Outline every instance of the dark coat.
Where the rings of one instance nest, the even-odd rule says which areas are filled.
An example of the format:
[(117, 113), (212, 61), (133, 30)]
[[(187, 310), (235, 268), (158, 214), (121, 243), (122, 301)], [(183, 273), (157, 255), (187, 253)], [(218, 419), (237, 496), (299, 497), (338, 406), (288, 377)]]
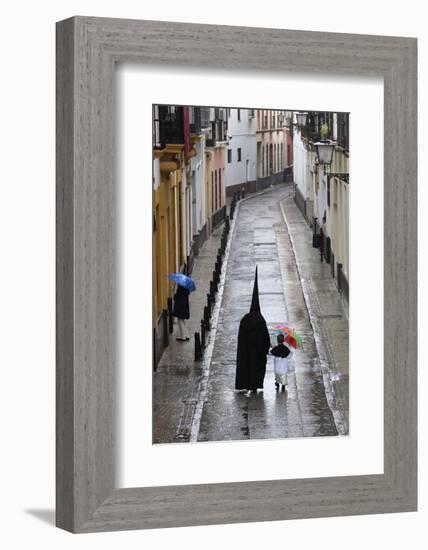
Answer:
[(275, 356), (278, 357), (283, 358), (287, 358), (290, 353), (290, 349), (282, 343), (281, 343), (271, 349), (270, 353)]
[(190, 315), (189, 304), (189, 294), (190, 294), (189, 290), (181, 286), (178, 286), (174, 298), (173, 316), (182, 319), (189, 319)]
[(241, 319), (239, 327), (238, 337), (237, 358), (235, 386), (237, 390), (247, 389), (248, 390), (255, 390), (263, 387), (264, 378), (266, 370), (267, 355), (270, 347), (270, 338), (267, 326), (264, 318), (259, 311), (251, 311)]

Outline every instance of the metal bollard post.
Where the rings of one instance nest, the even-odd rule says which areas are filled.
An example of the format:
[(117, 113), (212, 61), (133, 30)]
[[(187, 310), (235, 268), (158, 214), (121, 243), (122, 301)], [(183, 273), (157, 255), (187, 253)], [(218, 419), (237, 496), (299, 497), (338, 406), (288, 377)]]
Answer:
[(167, 301), (168, 321), (169, 329), (169, 333), (172, 333), (173, 331), (173, 327), (174, 319), (172, 313), (173, 309), (172, 298), (168, 298)]
[(199, 332), (195, 332), (194, 335), (195, 344), (194, 349), (194, 360), (197, 361), (201, 360), (202, 356), (202, 350), (200, 336)]
[(203, 320), (202, 319), (200, 324), (201, 326), (201, 344), (202, 348), (205, 348), (206, 346), (205, 329), (205, 324)]
[(209, 331), (210, 329), (210, 320), (208, 312), (208, 309), (206, 305), (204, 308), (204, 321), (206, 330)]

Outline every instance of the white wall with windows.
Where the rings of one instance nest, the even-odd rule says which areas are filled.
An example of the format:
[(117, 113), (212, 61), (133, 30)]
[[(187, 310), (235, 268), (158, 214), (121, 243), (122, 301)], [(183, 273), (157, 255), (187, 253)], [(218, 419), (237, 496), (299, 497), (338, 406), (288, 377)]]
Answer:
[(256, 123), (254, 110), (248, 109), (238, 109), (232, 108), (228, 110), (228, 144), (226, 152), (224, 179), (225, 178), (225, 187), (241, 184), (256, 180), (256, 165), (257, 159), (256, 136)]

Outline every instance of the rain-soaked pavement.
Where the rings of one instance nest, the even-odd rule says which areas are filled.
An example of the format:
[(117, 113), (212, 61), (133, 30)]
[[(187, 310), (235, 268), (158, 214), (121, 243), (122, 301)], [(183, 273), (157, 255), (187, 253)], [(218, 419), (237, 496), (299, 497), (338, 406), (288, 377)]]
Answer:
[[(157, 371), (154, 375), (153, 442), (208, 441), (345, 435), (348, 431), (348, 324), (339, 295), (331, 278), (329, 267), (320, 262), (317, 250), (312, 248), (311, 232), (294, 203), (291, 186), (282, 184), (240, 202), (231, 233), (227, 264), (224, 268), (223, 280), (214, 317), (214, 325), (204, 359), (201, 363), (193, 363), (193, 345), (174, 342), (164, 353)], [(234, 390), (237, 335), (240, 319), (249, 311), (256, 263), (259, 271), (259, 289), (261, 309), (274, 340), (275, 332), (272, 327), (275, 323), (286, 323), (295, 328), (303, 338), (303, 348), (293, 352), (290, 361), (295, 370), (289, 377), (289, 391), (275, 390), (272, 357), (268, 358), (264, 389), (249, 397)], [(198, 292), (192, 295), (191, 308), (194, 330), (201, 317), (200, 311), (212, 268), (211, 252), (216, 253), (219, 239), (217, 234), (205, 244), (195, 266), (193, 275), (199, 285)], [(201, 291), (202, 302), (196, 295)]]

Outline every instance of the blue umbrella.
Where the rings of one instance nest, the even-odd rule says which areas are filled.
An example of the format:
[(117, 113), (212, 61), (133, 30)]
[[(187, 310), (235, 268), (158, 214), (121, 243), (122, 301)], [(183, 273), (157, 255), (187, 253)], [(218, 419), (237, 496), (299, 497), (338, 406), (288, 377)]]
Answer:
[(182, 273), (175, 273), (171, 275), (169, 275), (169, 279), (179, 285), (187, 289), (191, 292), (196, 290), (196, 286), (195, 283), (192, 278)]

